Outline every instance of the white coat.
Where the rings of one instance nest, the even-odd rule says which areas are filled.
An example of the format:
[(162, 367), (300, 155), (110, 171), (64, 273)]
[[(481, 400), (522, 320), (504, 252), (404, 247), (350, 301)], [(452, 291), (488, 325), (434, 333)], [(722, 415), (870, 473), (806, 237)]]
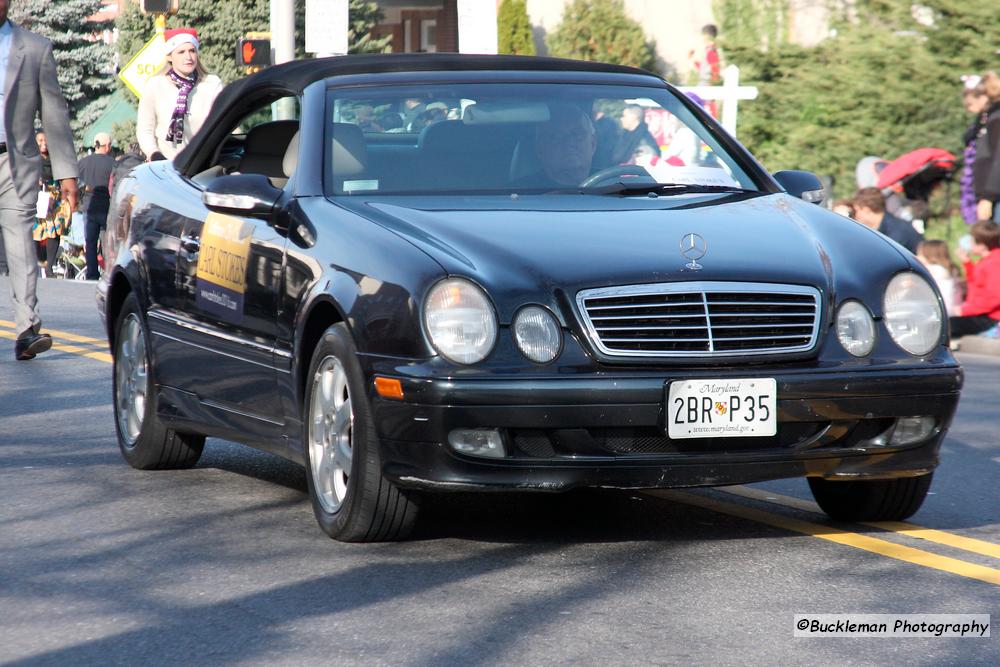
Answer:
[(207, 118), (213, 102), (223, 87), (221, 80), (216, 75), (209, 75), (196, 84), (188, 96), (188, 112), (185, 116), (184, 123), (183, 140), (177, 144), (167, 141), (166, 137), (175, 107), (179, 90), (166, 74), (160, 74), (151, 78), (145, 88), (139, 103), (137, 123), (137, 138), (142, 151), (148, 157), (158, 151), (169, 159), (173, 159), (198, 131)]

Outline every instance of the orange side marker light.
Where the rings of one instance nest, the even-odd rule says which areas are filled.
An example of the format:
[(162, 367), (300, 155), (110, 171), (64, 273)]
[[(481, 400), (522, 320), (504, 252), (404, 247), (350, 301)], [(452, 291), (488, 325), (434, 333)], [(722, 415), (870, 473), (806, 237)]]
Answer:
[(402, 400), (404, 396), (401, 382), (397, 379), (379, 377), (375, 377), (375, 385), (376, 391), (380, 397), (391, 399)]

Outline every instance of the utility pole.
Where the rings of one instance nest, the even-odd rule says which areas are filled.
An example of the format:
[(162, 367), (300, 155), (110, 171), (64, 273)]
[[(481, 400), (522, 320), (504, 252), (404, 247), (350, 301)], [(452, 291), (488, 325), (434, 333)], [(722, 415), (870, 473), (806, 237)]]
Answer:
[[(293, 0), (270, 0), (270, 28), (273, 52), (273, 61), (275, 65), (294, 60), (295, 56), (294, 29), (294, 7)], [(291, 99), (283, 99), (272, 105), (272, 115), (275, 120), (290, 119), (295, 118), (295, 102)]]

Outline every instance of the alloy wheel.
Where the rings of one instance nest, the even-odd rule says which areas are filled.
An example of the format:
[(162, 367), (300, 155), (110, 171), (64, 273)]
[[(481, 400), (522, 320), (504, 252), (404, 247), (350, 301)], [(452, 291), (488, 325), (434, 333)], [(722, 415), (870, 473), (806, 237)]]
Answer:
[(137, 315), (133, 313), (128, 315), (119, 334), (118, 351), (116, 358), (116, 404), (119, 429), (128, 446), (133, 446), (141, 433), (148, 394), (148, 372), (145, 335)]
[(342, 362), (333, 355), (322, 360), (313, 377), (309, 421), (309, 460), (316, 495), (323, 509), (332, 514), (339, 510), (346, 497), (352, 462), (352, 431), (354, 417), (347, 374)]

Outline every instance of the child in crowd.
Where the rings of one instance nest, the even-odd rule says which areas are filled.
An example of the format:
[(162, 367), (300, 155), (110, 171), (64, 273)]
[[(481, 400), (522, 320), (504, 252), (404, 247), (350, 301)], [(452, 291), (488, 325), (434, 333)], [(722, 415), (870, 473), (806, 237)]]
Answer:
[(854, 219), (855, 211), (853, 200), (846, 198), (832, 202), (832, 211), (846, 217)]
[(955, 315), (948, 319), (952, 338), (981, 333), (990, 329), (1000, 323), (1000, 224), (992, 221), (980, 221), (969, 227), (973, 242), (971, 252), (980, 256), (980, 260), (974, 263), (970, 261), (970, 253), (962, 248), (956, 249), (956, 254), (963, 263), (965, 269), (968, 288), (967, 298), (956, 311)]
[(928, 240), (920, 243), (917, 250), (917, 257), (929, 271), (934, 279), (942, 295), (948, 316), (955, 315), (961, 299), (962, 283), (960, 270), (951, 260), (947, 245), (943, 240)]

